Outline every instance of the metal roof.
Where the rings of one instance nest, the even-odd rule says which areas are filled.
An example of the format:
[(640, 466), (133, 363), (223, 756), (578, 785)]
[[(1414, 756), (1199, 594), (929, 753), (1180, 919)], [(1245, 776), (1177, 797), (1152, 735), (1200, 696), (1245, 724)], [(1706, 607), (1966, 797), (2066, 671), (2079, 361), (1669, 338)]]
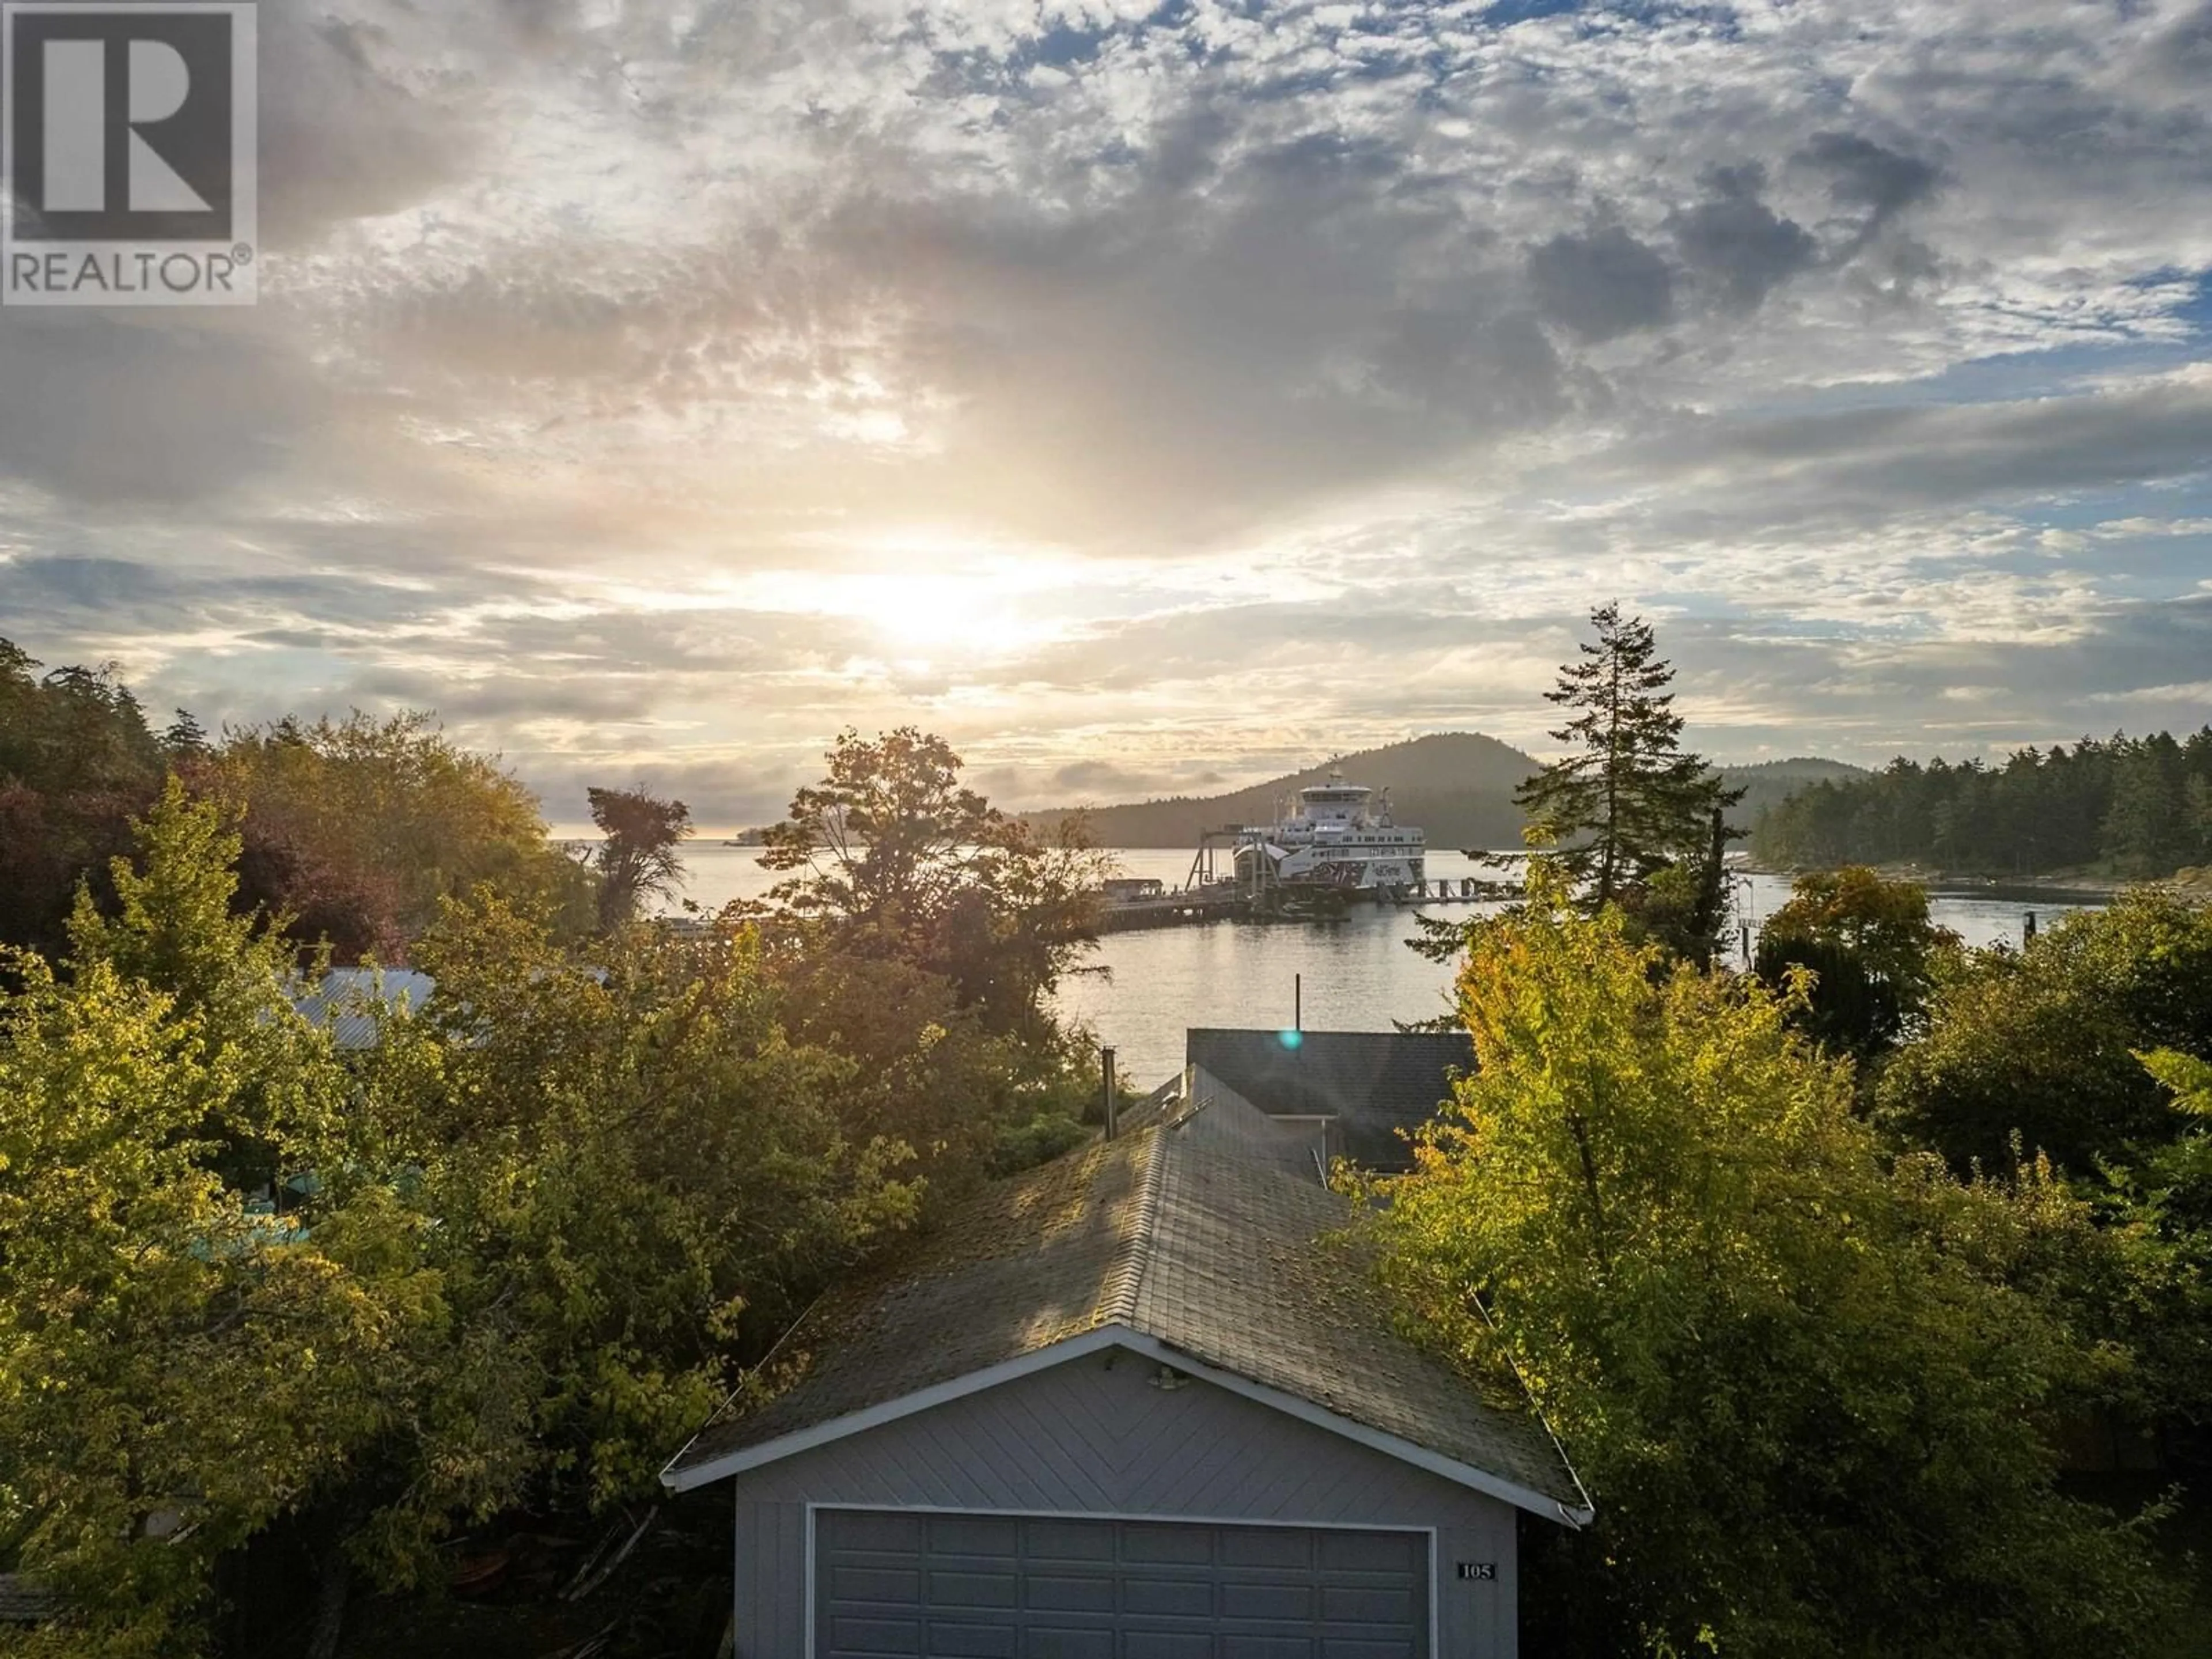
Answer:
[(296, 998), (295, 1006), (313, 1023), (329, 1025), (334, 1045), (342, 1049), (367, 1049), (378, 1042), (380, 1020), (387, 1012), (419, 1014), (434, 991), (434, 981), (427, 974), (404, 969), (339, 968), (331, 969), (318, 986)]
[(1558, 1518), (1582, 1519), (1588, 1502), (1555, 1443), (1521, 1394), (1479, 1382), (1400, 1334), (1364, 1244), (1346, 1233), (1355, 1212), (1311, 1173), (1310, 1145), (1291, 1147), (1261, 1113), (1219, 1090), (1113, 1142), (1094, 1142), (978, 1194), (887, 1271), (828, 1296), (799, 1323), (767, 1368), (781, 1393), (754, 1409), (734, 1411), (699, 1433), (664, 1472), (671, 1484), (685, 1487), (869, 1425), (896, 1401), (958, 1391), (958, 1383), (1079, 1338), (1119, 1330), (1493, 1480)]
[(1361, 1032), (1191, 1028), (1186, 1033), (1186, 1059), (1271, 1115), (1323, 1116), (1335, 1119), (1339, 1146), (1355, 1162), (1375, 1170), (1401, 1170), (1412, 1164), (1407, 1134), (1432, 1119), (1452, 1092), (1452, 1073), (1474, 1069), (1475, 1059), (1471, 1039), (1465, 1032)]

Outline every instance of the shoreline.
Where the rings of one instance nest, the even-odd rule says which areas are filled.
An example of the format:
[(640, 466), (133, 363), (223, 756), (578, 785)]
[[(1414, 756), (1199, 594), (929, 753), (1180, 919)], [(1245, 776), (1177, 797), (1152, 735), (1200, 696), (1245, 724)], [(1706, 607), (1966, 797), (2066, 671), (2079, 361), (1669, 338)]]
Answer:
[[(2124, 877), (2080, 869), (2021, 875), (1943, 869), (1907, 862), (1879, 864), (1869, 867), (1885, 880), (1914, 882), (1932, 892), (1962, 893), (1971, 892), (2074, 894), (2109, 898), (2138, 887), (2169, 887), (2188, 896), (2212, 898), (2212, 866), (2186, 866), (2164, 877)], [(1739, 871), (1788, 878), (1820, 870), (1844, 867), (1827, 866), (1778, 868), (1753, 860), (1734, 866)]]

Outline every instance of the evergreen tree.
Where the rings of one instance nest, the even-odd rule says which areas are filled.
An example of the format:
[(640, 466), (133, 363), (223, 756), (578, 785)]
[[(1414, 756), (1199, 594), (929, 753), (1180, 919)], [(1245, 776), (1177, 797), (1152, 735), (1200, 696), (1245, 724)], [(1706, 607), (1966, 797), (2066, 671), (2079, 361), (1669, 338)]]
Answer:
[(1576, 713), (1550, 735), (1571, 750), (1524, 781), (1515, 798), (1528, 816), (1528, 840), (1555, 848), (1557, 860), (1595, 908), (1615, 902), (1646, 915), (1647, 925), (1693, 957), (1708, 959), (1724, 911), (1719, 854), (1732, 832), (1716, 828), (1721, 813), (1743, 793), (1729, 790), (1701, 757), (1680, 746), (1684, 719), (1672, 708), (1672, 665), (1657, 655), (1653, 629), (1639, 617), (1623, 617), (1617, 603), (1591, 613), (1598, 638), (1580, 647), (1581, 661), (1564, 665), (1548, 701)]
[(174, 711), (176, 719), (160, 736), (161, 745), (172, 763), (204, 758), (211, 751), (205, 730), (191, 711), (179, 707)]
[(1805, 868), (1910, 861), (1991, 875), (2026, 875), (2096, 867), (2127, 875), (2162, 875), (2212, 853), (2212, 727), (2180, 739), (2166, 733), (2016, 750), (1999, 764), (1895, 762), (1880, 774), (1856, 780), (1818, 782), (1762, 811), (1753, 830), (1752, 847), (1768, 863)]

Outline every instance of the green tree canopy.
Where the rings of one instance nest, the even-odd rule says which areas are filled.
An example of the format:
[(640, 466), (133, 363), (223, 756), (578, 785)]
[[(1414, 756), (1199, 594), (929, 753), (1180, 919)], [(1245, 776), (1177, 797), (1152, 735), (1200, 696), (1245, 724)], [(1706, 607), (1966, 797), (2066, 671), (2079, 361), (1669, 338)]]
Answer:
[[(60, 971), (27, 951), (9, 957), (0, 1005), (0, 1565), (53, 1578), (72, 1598), (75, 1617), (29, 1639), (33, 1650), (121, 1656), (190, 1654), (202, 1643), (215, 1564), (342, 1471), (350, 1450), (390, 1410), (388, 1364), (433, 1293), (399, 1261), (356, 1273), (300, 1212), (271, 1204), (272, 1176), (340, 1160), (349, 1085), (325, 1040), (292, 1010), (289, 949), (273, 933), (228, 915), (230, 840), (214, 805), (191, 802), (174, 784), (139, 829), (140, 860), (118, 871), (123, 914), (104, 921), (80, 904), (75, 950)], [(363, 1231), (359, 1220), (331, 1214), (331, 1235)]]
[(2094, 869), (2129, 876), (2166, 876), (2184, 866), (2212, 862), (2212, 726), (2181, 739), (2161, 732), (2145, 738), (2084, 738), (2075, 746), (2018, 750), (1998, 765), (1898, 760), (1873, 777), (1817, 782), (1762, 812), (1752, 830), (1752, 848), (1761, 859), (1785, 867), (1910, 861), (1954, 871), (2019, 875)]
[(2170, 1139), (2178, 1124), (2156, 1083), (2135, 1058), (2136, 1051), (2161, 1048), (2212, 1054), (2212, 908), (2154, 889), (2132, 890), (2106, 910), (2068, 915), (2018, 951), (1985, 951), (1940, 958), (1923, 1036), (1899, 1052), (1881, 1079), (1876, 1099), (1881, 1119), (1904, 1143), (1936, 1148), (1961, 1170), (1973, 1158), (1996, 1168), (2008, 1161), (2015, 1133), (2077, 1176), (2092, 1174), (2099, 1159), (2124, 1157), (2132, 1142)]
[(437, 917), (440, 902), (486, 883), (515, 901), (554, 915), (571, 934), (587, 931), (593, 916), (592, 877), (550, 844), (536, 797), (494, 759), (459, 748), (419, 711), (379, 720), (357, 712), (342, 722), (287, 720), (228, 734), (214, 757), (191, 774), (194, 783), (244, 805), (242, 872), (248, 897), (290, 915), (303, 939), (328, 939), (340, 960), (398, 960)]
[(1849, 1067), (1824, 1060), (1790, 1029), (1790, 996), (1662, 964), (1613, 909), (1582, 915), (1560, 876), (1540, 865), (1522, 913), (1475, 925), (1459, 988), (1480, 1063), (1377, 1218), (1394, 1281), (1419, 1310), (1423, 1330), (1476, 1365), (1517, 1370), (1587, 1479), (1600, 1519), (1528, 1564), (1532, 1601), (1566, 1651), (1942, 1656), (2149, 1651), (2171, 1598), (2139, 1539), (2106, 1514), (2054, 1490), (2055, 1456), (2036, 1423), (2107, 1386), (2107, 1359), (2019, 1285), (2051, 1232), (2086, 1232), (2085, 1217), (2060, 1186), (2031, 1169), (2018, 1187), (1960, 1183), (1926, 1157), (1889, 1164), (1853, 1109)]
[(107, 860), (129, 848), (131, 817), (146, 809), (161, 786), (165, 759), (136, 699), (110, 668), (64, 666), (40, 675), (41, 665), (7, 640), (0, 638), (0, 942), (58, 949), (75, 884), (88, 872), (104, 880)]
[(1806, 1031), (1839, 1051), (1869, 1057), (1894, 1045), (1919, 1016), (1929, 988), (1937, 951), (1958, 946), (1957, 935), (1931, 924), (1926, 890), (1916, 883), (1887, 881), (1864, 866), (1847, 866), (1838, 871), (1808, 872), (1795, 880), (1792, 897), (1768, 920), (1761, 933), (1753, 969), (1771, 987), (1783, 990), (1795, 969), (1810, 969), (1816, 979), (1798, 1018)]

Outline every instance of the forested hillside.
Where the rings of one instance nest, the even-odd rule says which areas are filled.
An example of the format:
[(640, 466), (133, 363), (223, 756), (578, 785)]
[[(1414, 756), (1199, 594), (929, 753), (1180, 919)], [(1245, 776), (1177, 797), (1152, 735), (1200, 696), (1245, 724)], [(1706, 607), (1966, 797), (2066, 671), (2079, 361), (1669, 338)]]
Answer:
[[(1480, 733), (1441, 733), (1341, 757), (1334, 763), (1347, 781), (1391, 792), (1396, 819), (1425, 829), (1431, 847), (1513, 847), (1520, 843), (1522, 815), (1511, 801), (1512, 791), (1537, 765), (1527, 753)], [(1174, 799), (1089, 809), (1090, 832), (1101, 847), (1194, 847), (1201, 831), (1227, 825), (1273, 822), (1297, 789), (1326, 781), (1332, 768), (1326, 764), (1218, 796)], [(1027, 815), (1034, 825), (1050, 830), (1075, 807)]]
[(1743, 790), (1743, 797), (1728, 813), (1733, 826), (1749, 830), (1764, 812), (1816, 782), (1846, 782), (1872, 776), (1867, 769), (1837, 761), (1814, 757), (1793, 757), (1746, 766), (1721, 767), (1719, 770), (1726, 785)]
[(1759, 815), (1750, 845), (1755, 855), (1769, 864), (1797, 867), (1910, 861), (1964, 872), (2021, 876), (2077, 869), (2129, 877), (2161, 876), (2212, 858), (2212, 726), (2181, 740), (2167, 733), (2016, 751), (2000, 765), (1898, 760), (1876, 775), (1815, 782)]

